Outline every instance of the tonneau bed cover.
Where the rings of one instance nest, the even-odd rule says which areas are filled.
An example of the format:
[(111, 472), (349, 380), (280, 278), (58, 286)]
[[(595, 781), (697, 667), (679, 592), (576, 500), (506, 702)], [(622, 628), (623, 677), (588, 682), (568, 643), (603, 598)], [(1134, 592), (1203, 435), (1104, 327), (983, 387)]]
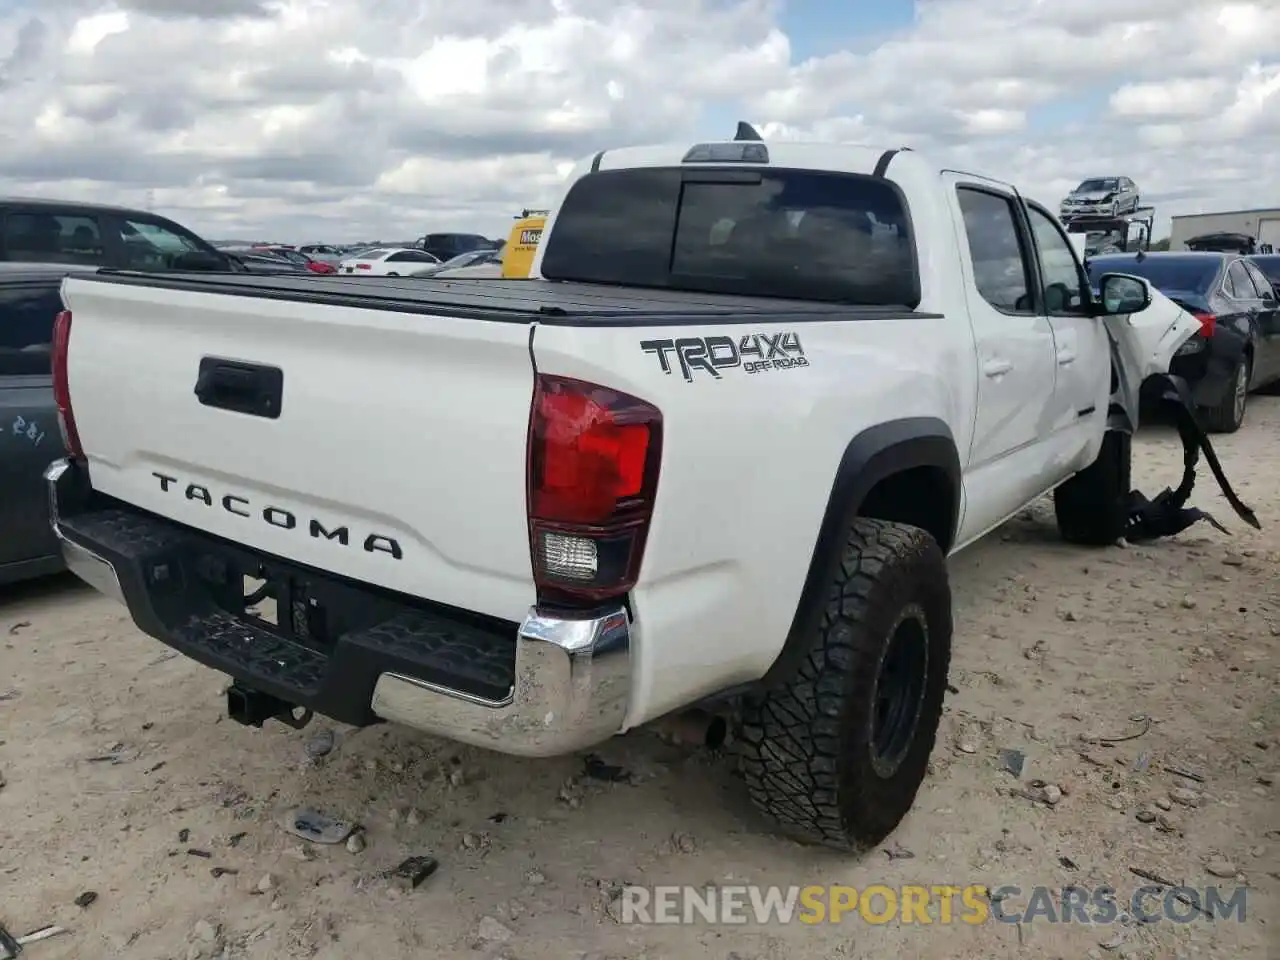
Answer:
[(642, 314), (646, 322), (675, 323), (698, 317), (766, 317), (779, 323), (798, 318), (813, 319), (839, 314), (842, 319), (899, 317), (911, 312), (903, 307), (854, 306), (835, 303), (618, 286), (564, 281), (528, 280), (404, 278), (353, 278), (334, 276), (243, 275), (196, 273), (167, 273), (162, 275), (123, 271), (103, 271), (91, 277), (94, 281), (219, 295), (240, 296), (420, 314), (447, 313), (454, 316), (509, 322), (556, 324), (581, 322), (629, 324)]

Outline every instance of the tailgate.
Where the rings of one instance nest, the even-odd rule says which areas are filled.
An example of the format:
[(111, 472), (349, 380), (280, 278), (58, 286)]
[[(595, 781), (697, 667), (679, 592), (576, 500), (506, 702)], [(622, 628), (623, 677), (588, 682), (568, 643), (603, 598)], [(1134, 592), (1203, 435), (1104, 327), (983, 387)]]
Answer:
[[(72, 278), (63, 293), (74, 318), (68, 360), (71, 401), (94, 489), (146, 510), (263, 552), (421, 598), (519, 621), (534, 601), (526, 515), (525, 456), (533, 378), (527, 321), (501, 322), (109, 283)], [(237, 391), (273, 390), (271, 368), (279, 369), (279, 407), (275, 416), (233, 411)], [(195, 393), (203, 362), (223, 388), (203, 404)]]

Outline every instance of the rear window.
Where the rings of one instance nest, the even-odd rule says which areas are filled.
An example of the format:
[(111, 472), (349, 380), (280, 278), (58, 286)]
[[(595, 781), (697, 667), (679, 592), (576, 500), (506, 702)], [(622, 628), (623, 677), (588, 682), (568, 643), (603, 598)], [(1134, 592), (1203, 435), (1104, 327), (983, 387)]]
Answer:
[(1099, 279), (1104, 273), (1123, 273), (1145, 278), (1161, 292), (1177, 292), (1201, 294), (1207, 293), (1218, 274), (1223, 261), (1220, 257), (1202, 256), (1187, 257), (1154, 255), (1141, 258), (1095, 258), (1089, 261), (1088, 268), (1092, 285), (1096, 287)]
[(1250, 258), (1255, 265), (1275, 284), (1280, 283), (1280, 255), (1265, 255)]
[(920, 298), (910, 221), (898, 189), (883, 179), (856, 175), (780, 169), (644, 168), (588, 174), (569, 190), (547, 239), (541, 274), (550, 279), (859, 304), (916, 307)]
[(50, 345), (54, 319), (62, 307), (59, 291), (60, 281), (49, 283), (21, 283), (0, 287), (0, 376), (46, 375), (50, 373)]
[(2, 238), (0, 245), (5, 260), (17, 262), (32, 262), (93, 265), (104, 265), (106, 255), (98, 220), (91, 216), (46, 213), (42, 211), (23, 212), (14, 210), (4, 217)]

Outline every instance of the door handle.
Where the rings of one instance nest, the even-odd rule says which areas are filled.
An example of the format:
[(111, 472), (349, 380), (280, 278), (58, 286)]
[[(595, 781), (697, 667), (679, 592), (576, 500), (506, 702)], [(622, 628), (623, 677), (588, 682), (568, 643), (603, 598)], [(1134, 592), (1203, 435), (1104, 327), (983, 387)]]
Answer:
[(269, 419), (278, 419), (281, 411), (283, 383), (283, 372), (281, 368), (205, 356), (200, 362), (194, 392), (201, 405)]
[(990, 378), (996, 378), (1004, 375), (1013, 369), (1013, 364), (1007, 360), (999, 359), (994, 359), (989, 361), (984, 365), (983, 370), (984, 375)]
[(1059, 366), (1066, 366), (1070, 364), (1076, 359), (1076, 355), (1074, 351), (1068, 348), (1065, 348), (1057, 352), (1057, 358)]

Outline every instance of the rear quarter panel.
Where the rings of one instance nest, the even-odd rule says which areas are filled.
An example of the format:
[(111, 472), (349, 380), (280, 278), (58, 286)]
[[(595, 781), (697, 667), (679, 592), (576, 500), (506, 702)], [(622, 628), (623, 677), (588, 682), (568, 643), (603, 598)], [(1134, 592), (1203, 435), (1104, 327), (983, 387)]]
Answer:
[[(538, 326), (533, 342), (537, 372), (577, 378), (632, 394), (657, 406), (663, 414), (663, 449), (655, 512), (639, 581), (633, 593), (637, 627), (630, 727), (737, 684), (761, 678), (777, 656), (790, 629), (841, 457), (851, 440), (866, 427), (901, 418), (929, 415), (954, 425), (971, 422), (971, 380), (954, 372), (973, 368), (972, 348), (967, 317), (880, 320), (819, 320), (792, 324), (703, 322), (684, 326)], [(643, 342), (724, 335), (735, 343), (758, 336), (797, 338), (806, 364), (751, 373), (741, 366), (721, 370), (719, 377), (695, 369), (688, 378), (673, 359), (669, 374)], [(967, 434), (955, 438), (966, 450)]]

